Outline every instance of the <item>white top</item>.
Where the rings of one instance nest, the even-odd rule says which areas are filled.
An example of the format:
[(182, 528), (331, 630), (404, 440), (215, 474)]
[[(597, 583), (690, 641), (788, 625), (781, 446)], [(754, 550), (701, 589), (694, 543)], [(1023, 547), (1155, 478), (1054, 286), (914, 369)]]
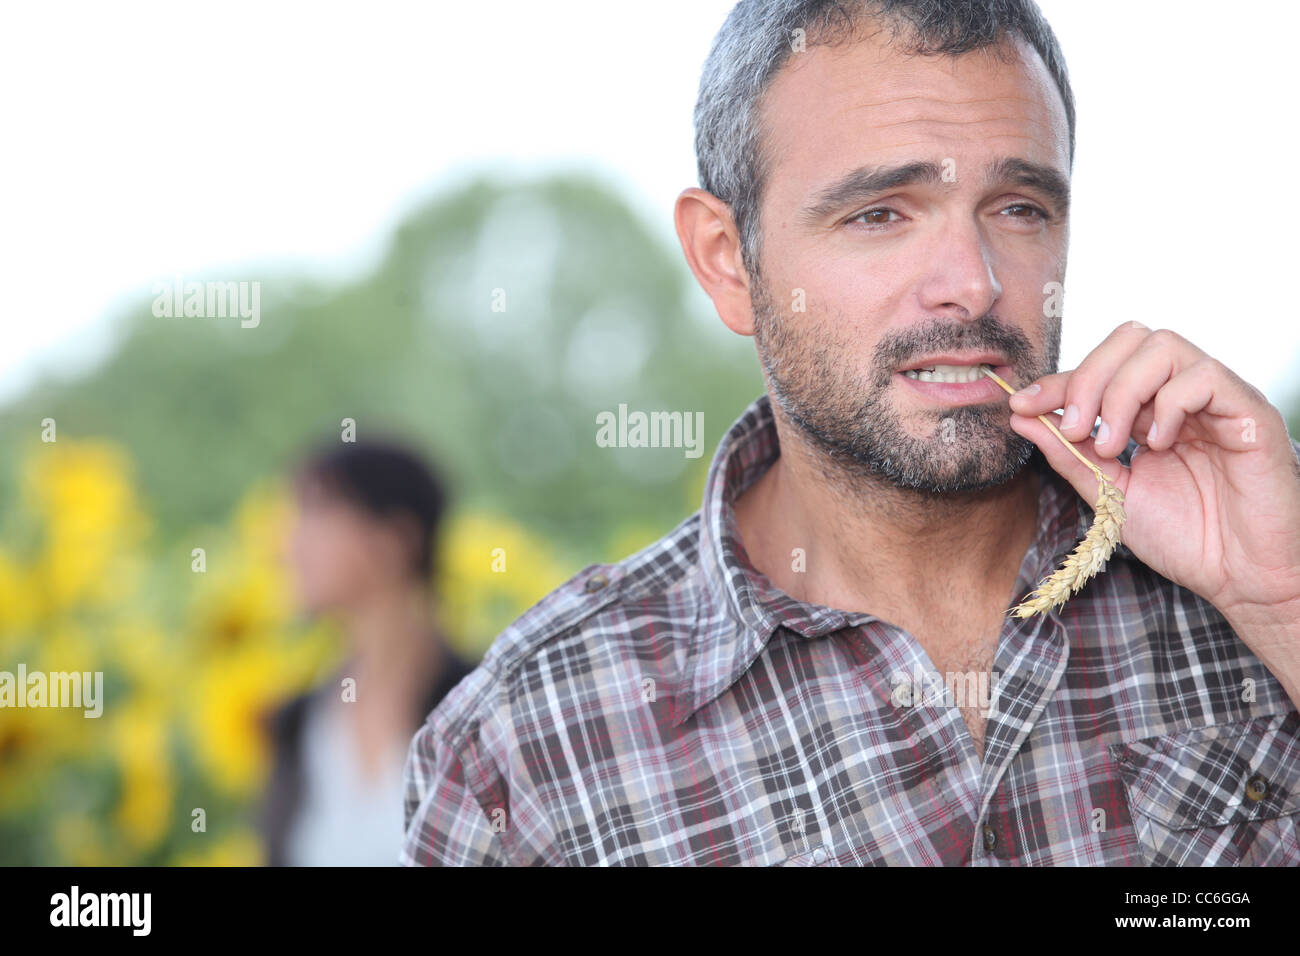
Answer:
[(344, 708), (351, 705), (325, 697), (317, 697), (310, 702), (303, 732), (304, 786), (303, 803), (286, 839), (286, 863), (295, 866), (397, 866), (404, 835), (404, 799), (403, 772), (408, 746), (398, 741), (386, 756), (381, 776), (368, 782), (358, 761), (356, 739), (344, 722)]

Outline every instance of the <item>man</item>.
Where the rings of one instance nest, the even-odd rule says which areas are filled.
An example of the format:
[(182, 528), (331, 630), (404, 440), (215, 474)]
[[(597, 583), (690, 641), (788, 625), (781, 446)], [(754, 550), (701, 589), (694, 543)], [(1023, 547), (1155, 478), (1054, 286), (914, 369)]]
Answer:
[[(760, 0), (735, 7), (706, 62), (696, 117), (701, 186), (679, 196), (675, 221), (687, 262), (729, 329), (755, 338), (768, 392), (743, 414), (717, 448), (700, 511), (655, 545), (614, 566), (590, 567), (516, 621), (416, 736), (408, 760), (406, 864), (1300, 864), (1300, 461), (1280, 413), (1239, 377), (1174, 333), (1125, 320), (1075, 370), (1057, 373), (1074, 127), (1073, 99), (1056, 39), (1031, 1), (939, 0), (861, 4)], [(1090, 526), (1098, 481), (1040, 421), (1043, 414), (1126, 495), (1122, 543), (1103, 571), (1062, 607), (1024, 619), (1006, 613), (1062, 562)], [(1011, 400), (978, 367), (984, 363), (1021, 391)]]

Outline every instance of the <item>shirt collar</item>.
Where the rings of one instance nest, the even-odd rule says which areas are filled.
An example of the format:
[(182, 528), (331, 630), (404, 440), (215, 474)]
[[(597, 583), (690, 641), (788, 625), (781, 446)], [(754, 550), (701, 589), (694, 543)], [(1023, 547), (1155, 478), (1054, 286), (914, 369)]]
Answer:
[[(699, 559), (701, 579), (693, 646), (687, 663), (685, 694), (678, 704), (674, 725), (684, 722), (694, 711), (722, 693), (749, 668), (779, 626), (805, 638), (820, 637), (840, 629), (881, 620), (871, 613), (843, 611), (795, 599), (779, 589), (751, 564), (739, 537), (733, 503), (762, 475), (781, 454), (769, 398), (764, 393), (745, 410), (721, 440), (711, 462), (704, 491), (699, 524)], [(1042, 476), (1036, 535), (1020, 569), (1016, 593), (1025, 593), (1062, 563), (1091, 525), (1094, 510), (1049, 465), (1036, 447), (1028, 465)], [(1134, 557), (1122, 543), (1116, 550), (1116, 557)], [(1132, 442), (1119, 459), (1125, 464), (1136, 442)]]

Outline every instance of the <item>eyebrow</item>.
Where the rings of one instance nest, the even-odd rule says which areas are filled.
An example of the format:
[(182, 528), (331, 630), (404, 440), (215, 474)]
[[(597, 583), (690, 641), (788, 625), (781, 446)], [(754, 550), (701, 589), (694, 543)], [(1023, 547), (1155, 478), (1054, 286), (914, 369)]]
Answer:
[[(942, 181), (943, 171), (938, 163), (918, 161), (896, 166), (859, 167), (818, 192), (799, 214), (805, 225), (815, 225), (838, 211), (873, 198), (881, 193), (904, 186), (918, 184), (934, 184)], [(991, 164), (985, 174), (986, 188), (1001, 184), (1015, 184), (1037, 189), (1049, 199), (1058, 215), (1068, 211), (1070, 199), (1070, 182), (1054, 167), (1029, 161), (1018, 157), (1004, 157)]]
[(1069, 210), (1071, 189), (1069, 179), (1052, 166), (1032, 162), (1016, 157), (1007, 157), (997, 161), (988, 169), (985, 182), (987, 187), (1005, 183), (1021, 185), (1036, 189), (1047, 196), (1060, 215)]

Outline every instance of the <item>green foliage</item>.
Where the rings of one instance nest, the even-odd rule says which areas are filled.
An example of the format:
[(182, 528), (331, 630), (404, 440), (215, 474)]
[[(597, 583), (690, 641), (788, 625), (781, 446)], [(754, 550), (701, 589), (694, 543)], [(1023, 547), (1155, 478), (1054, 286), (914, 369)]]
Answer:
[[(359, 434), (396, 434), (430, 453), (454, 487), (459, 503), (508, 514), (570, 553), (593, 561), (627, 525), (667, 530), (699, 504), (691, 498), (718, 438), (762, 387), (751, 343), (724, 330), (696, 289), (677, 249), (666, 248), (609, 189), (588, 178), (558, 177), (535, 183), (478, 182), (435, 199), (401, 223), (375, 271), (358, 281), (330, 287), (284, 274), (184, 276), (191, 280), (256, 280), (261, 282), (261, 324), (244, 329), (237, 318), (155, 317), (147, 300), (120, 318), (119, 348), (101, 367), (76, 382), (45, 382), (0, 413), (0, 432), (8, 455), (37, 435), (42, 418), (54, 417), (63, 436), (93, 435), (122, 442), (137, 463), (144, 495), (165, 536), (201, 522), (220, 522), (252, 480), (287, 469), (312, 442), (337, 440), (343, 418), (356, 419)], [(703, 459), (687, 460), (681, 449), (601, 448), (595, 442), (597, 412), (630, 409), (705, 412)], [(506, 311), (492, 311), (496, 289), (504, 290)]]

